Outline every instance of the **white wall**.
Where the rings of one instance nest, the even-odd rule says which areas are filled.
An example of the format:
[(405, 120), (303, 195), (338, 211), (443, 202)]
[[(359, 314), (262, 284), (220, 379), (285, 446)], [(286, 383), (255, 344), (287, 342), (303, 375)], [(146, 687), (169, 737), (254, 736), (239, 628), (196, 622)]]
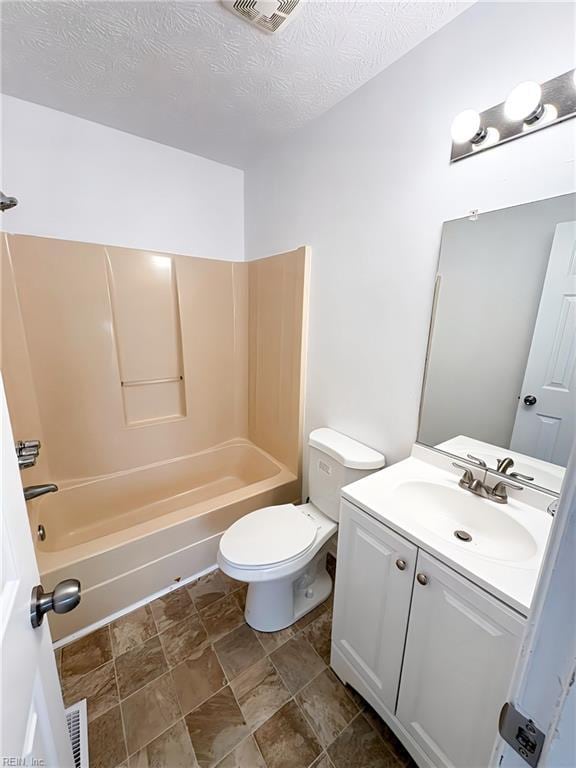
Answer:
[(307, 429), (326, 423), (383, 450), (390, 461), (405, 458), (416, 435), (417, 415), (434, 278), (443, 221), (465, 215), (471, 208), (486, 210), (574, 191), (574, 120), (449, 166), (450, 125), (455, 114), (468, 107), (482, 110), (503, 100), (515, 84), (526, 79), (545, 80), (574, 67), (574, 5), (567, 3), (481, 3), (464, 13), (316, 121), (301, 129), (294, 137), (263, 152), (246, 174), (247, 256), (253, 258), (306, 243), (312, 246), (312, 273), (307, 418)]
[(227, 260), (242, 260), (244, 256), (244, 174), (241, 170), (60, 112), (7, 96), (2, 96), (2, 191), (19, 199), (18, 207), (2, 215), (2, 228), (10, 232), (155, 250)]

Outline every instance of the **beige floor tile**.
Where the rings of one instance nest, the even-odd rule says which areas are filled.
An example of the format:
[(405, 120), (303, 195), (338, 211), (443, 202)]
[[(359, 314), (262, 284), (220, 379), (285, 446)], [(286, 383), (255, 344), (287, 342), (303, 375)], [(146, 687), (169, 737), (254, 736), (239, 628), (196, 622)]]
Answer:
[(121, 698), (125, 698), (168, 671), (168, 667), (162, 647), (158, 636), (154, 636), (144, 643), (130, 650), (116, 658), (116, 667), (119, 691)]
[(327, 750), (330, 758), (334, 764), (335, 768), (348, 768), (352, 765), (356, 768), (397, 768), (398, 764), (395, 758), (366, 720), (361, 713), (351, 723), (337, 738)]
[(248, 584), (244, 584), (246, 585), (241, 586), (238, 590), (233, 593), (234, 598), (236, 601), (242, 613), (245, 614), (246, 606), (246, 600), (248, 588)]
[(124, 722), (128, 752), (132, 754), (157, 737), (181, 718), (181, 714), (175, 689), (170, 673), (167, 673), (122, 701), (121, 705)]
[(333, 765), (327, 754), (322, 754), (312, 765), (310, 768), (334, 768)]
[(219, 571), (222, 580), (227, 593), (235, 592), (239, 589), (247, 587), (247, 583), (239, 581), (229, 576), (222, 571)]
[(331, 670), (326, 669), (296, 695), (296, 700), (304, 712), (323, 746), (328, 747), (344, 729), (358, 713), (358, 709), (346, 692), (346, 689)]
[(181, 587), (153, 601), (150, 605), (151, 610), (159, 633), (181, 622), (197, 612), (185, 586)]
[(279, 675), (269, 660), (264, 658), (248, 669), (232, 682), (231, 686), (245, 718), (251, 729), (256, 729), (281, 708), (290, 698), (290, 694)]
[(188, 593), (192, 599), (197, 609), (199, 610), (224, 597), (229, 592), (222, 575), (217, 569), (199, 579), (187, 588)]
[(325, 664), (305, 638), (299, 635), (291, 639), (270, 655), (271, 660), (279, 672), (291, 693), (295, 694), (325, 668)]
[(172, 676), (182, 713), (187, 714), (213, 695), (227, 684), (226, 678), (216, 655), (211, 647), (206, 647), (197, 655), (187, 659), (172, 669)]
[(259, 660), (264, 657), (265, 653), (253, 630), (244, 624), (214, 643), (214, 648), (229, 680), (232, 680)]
[(249, 733), (247, 725), (230, 688), (228, 687), (213, 696), (186, 716), (185, 720), (200, 768), (211, 768), (236, 747)]
[(188, 731), (182, 719), (128, 759), (128, 768), (195, 768), (197, 764)]
[(109, 662), (95, 670), (80, 677), (67, 678), (63, 681), (62, 690), (65, 706), (69, 706), (83, 699), (87, 699), (87, 711), (89, 723), (119, 703), (119, 699), (113, 662)]
[(101, 666), (112, 659), (112, 651), (108, 625), (66, 646), (62, 649), (61, 672), (63, 680), (70, 677), (81, 676)]
[(122, 654), (143, 643), (155, 635), (157, 631), (150, 606), (146, 605), (118, 619), (110, 624), (110, 630), (112, 645), (112, 649), (115, 656)]
[(262, 756), (256, 743), (252, 736), (248, 736), (239, 746), (235, 748), (233, 752), (217, 764), (217, 768), (267, 768)]
[(399, 764), (412, 768), (416, 768), (415, 764), (407, 751), (389, 727), (380, 717), (376, 712), (367, 702), (363, 701), (363, 711), (364, 717), (384, 742), (386, 746), (398, 760)]
[(291, 626), (275, 632), (262, 632), (256, 631), (257, 637), (264, 648), (267, 654), (271, 653), (294, 636), (294, 632)]
[(183, 621), (167, 630), (160, 635), (160, 638), (169, 666), (172, 667), (180, 663), (189, 657), (196, 655), (209, 645), (208, 637), (204, 628), (197, 615), (195, 615)]
[(212, 642), (216, 642), (219, 639), (244, 623), (244, 616), (235, 599), (235, 595), (229, 595), (206, 608), (200, 611), (200, 617)]
[(333, 592), (328, 598), (328, 599), (319, 605), (296, 622), (295, 629), (302, 629), (315, 620), (325, 612), (332, 609), (333, 601)]
[(307, 639), (326, 664), (330, 663), (331, 646), (332, 624), (333, 618), (332, 611), (330, 610), (324, 612), (317, 618), (306, 626), (301, 632), (303, 636)]
[[(256, 731), (254, 735), (268, 768), (308, 768), (314, 760), (321, 752), (321, 747), (314, 733), (295, 702), (290, 701)], [(346, 768), (352, 768), (353, 762)]]
[(90, 768), (115, 768), (125, 760), (127, 756), (120, 711), (120, 707), (116, 706), (90, 723), (88, 733)]

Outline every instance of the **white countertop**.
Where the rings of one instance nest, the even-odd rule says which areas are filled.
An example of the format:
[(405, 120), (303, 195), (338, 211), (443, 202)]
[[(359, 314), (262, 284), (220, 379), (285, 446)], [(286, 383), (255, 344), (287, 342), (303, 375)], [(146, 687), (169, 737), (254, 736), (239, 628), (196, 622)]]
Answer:
[(450, 459), (421, 446), (415, 446), (412, 457), (345, 487), (342, 491), (343, 498), (349, 501), (486, 590), (523, 615), (528, 614), (540, 569), (553, 518), (544, 510), (554, 497), (532, 490), (510, 491), (508, 504), (500, 504), (484, 499), (478, 499), (478, 505), (489, 505), (493, 516), (495, 507), (499, 514), (507, 515), (526, 529), (535, 541), (535, 550), (530, 557), (516, 561), (488, 557), (478, 552), (474, 541), (465, 542), (440, 536), (426, 524), (426, 508), (411, 510), (409, 516), (394, 499), (395, 492), (406, 482), (421, 481), (435, 483), (449, 488), (459, 494), (470, 495), (469, 491), (459, 488), (458, 482), (463, 472), (452, 468)]

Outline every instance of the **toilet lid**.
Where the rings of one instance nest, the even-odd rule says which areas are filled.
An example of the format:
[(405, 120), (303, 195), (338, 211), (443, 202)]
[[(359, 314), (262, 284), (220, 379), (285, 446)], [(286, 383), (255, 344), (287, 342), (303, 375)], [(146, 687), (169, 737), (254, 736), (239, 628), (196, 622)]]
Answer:
[(309, 517), (297, 510), (293, 504), (287, 504), (263, 508), (248, 514), (233, 524), (224, 534), (220, 543), (220, 551), (226, 560), (239, 567), (247, 567), (269, 566), (281, 563), (299, 556), (314, 543), (317, 527)]

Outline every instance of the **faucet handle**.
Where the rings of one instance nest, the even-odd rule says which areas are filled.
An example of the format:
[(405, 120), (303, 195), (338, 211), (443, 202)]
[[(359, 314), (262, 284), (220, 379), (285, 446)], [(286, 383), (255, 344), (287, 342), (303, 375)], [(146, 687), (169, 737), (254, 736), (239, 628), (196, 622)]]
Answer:
[(487, 466), (486, 461), (470, 454), (467, 454), (467, 458), (472, 461), (476, 462), (479, 466), (483, 468), (487, 468)]
[(510, 472), (510, 477), (514, 477), (515, 479), (522, 480), (529, 482), (533, 482), (535, 478), (531, 476), (525, 475), (521, 473), (516, 472), (512, 472), (511, 474)]
[(474, 476), (470, 467), (460, 464), (457, 462), (452, 462), (452, 466), (456, 468), (460, 469), (464, 471), (464, 475), (460, 479), (459, 483), (461, 487), (468, 488), (474, 480)]
[(520, 491), (523, 490), (523, 486), (513, 483), (506, 481), (499, 481), (492, 489), (490, 493), (490, 498), (494, 501), (501, 503), (506, 503), (508, 499), (506, 491), (507, 488)]
[(501, 488), (507, 487), (516, 490), (524, 490), (523, 486), (515, 483), (511, 483), (507, 481), (500, 481), (494, 486), (494, 490)]
[(22, 454), (17, 455), (18, 462), (18, 466), (20, 470), (32, 467), (36, 465), (37, 454), (32, 454), (28, 455)]

